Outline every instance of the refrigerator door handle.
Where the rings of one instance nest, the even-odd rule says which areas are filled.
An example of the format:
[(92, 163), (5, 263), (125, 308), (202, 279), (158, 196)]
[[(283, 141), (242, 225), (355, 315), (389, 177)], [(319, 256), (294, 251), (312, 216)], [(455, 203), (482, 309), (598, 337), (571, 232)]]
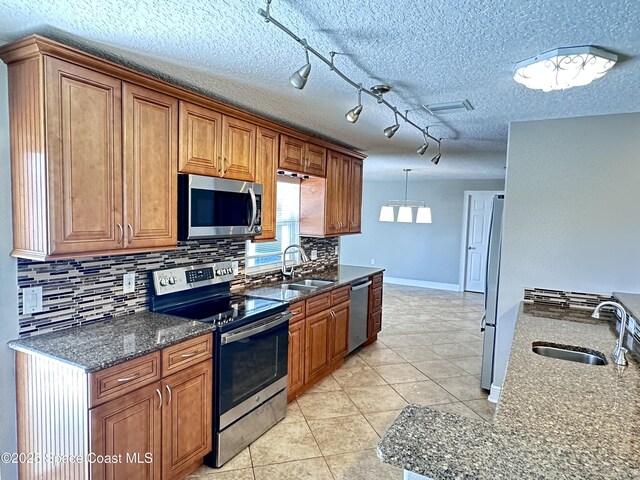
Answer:
[(483, 332), (485, 331), (486, 325), (486, 312), (485, 312), (482, 317), (481, 322), (481, 326), (480, 331)]

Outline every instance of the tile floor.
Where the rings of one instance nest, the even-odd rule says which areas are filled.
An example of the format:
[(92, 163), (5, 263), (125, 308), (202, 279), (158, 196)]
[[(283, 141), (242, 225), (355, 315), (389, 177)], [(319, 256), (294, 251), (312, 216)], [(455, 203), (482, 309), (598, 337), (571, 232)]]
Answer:
[(203, 467), (188, 478), (222, 480), (315, 480), (402, 479), (402, 470), (383, 463), (376, 456), (376, 444), (406, 404), (415, 403), (481, 420), (491, 420), (495, 406), (486, 400), (487, 395), (479, 386), (482, 344), (479, 326), (483, 308), (482, 294), (451, 292), (385, 284), (383, 303), (383, 328), (376, 343), (357, 350), (346, 359), (344, 365), (309, 391), (289, 404), (287, 417), (220, 469)]

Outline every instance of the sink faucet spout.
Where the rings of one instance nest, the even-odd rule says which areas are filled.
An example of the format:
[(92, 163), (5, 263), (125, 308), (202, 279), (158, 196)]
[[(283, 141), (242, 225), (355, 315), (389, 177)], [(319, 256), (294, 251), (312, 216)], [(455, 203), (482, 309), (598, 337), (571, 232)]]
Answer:
[(614, 363), (617, 365), (627, 366), (628, 362), (625, 355), (628, 350), (623, 347), (624, 337), (626, 332), (628, 315), (624, 307), (620, 303), (609, 301), (603, 301), (595, 309), (592, 315), (593, 318), (600, 318), (599, 314), (602, 307), (609, 306), (617, 308), (621, 313), (621, 323), (619, 337), (614, 347), (613, 355)]

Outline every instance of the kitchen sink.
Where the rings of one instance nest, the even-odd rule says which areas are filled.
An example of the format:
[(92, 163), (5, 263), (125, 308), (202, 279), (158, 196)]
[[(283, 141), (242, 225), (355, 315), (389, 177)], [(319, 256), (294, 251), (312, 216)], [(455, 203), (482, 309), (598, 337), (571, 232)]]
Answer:
[(602, 353), (581, 347), (561, 345), (547, 342), (533, 342), (532, 347), (532, 351), (537, 354), (542, 356), (569, 361), (593, 365), (607, 365), (606, 357)]
[(291, 285), (295, 285), (300, 286), (311, 287), (316, 288), (332, 284), (333, 282), (325, 280), (313, 279), (308, 279), (288, 284)]
[(318, 288), (317, 286), (308, 285), (302, 284), (293, 283), (289, 284), (282, 285), (283, 290), (287, 290), (308, 291), (312, 291)]

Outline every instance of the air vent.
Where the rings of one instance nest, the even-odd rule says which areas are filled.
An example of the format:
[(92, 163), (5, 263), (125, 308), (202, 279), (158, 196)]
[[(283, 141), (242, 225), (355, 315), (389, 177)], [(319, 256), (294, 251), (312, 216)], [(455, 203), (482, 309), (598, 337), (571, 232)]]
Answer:
[(463, 100), (448, 102), (438, 103), (436, 104), (422, 105), (425, 110), (434, 115), (439, 114), (443, 114), (456, 113), (466, 111), (470, 111), (474, 109), (468, 100)]

